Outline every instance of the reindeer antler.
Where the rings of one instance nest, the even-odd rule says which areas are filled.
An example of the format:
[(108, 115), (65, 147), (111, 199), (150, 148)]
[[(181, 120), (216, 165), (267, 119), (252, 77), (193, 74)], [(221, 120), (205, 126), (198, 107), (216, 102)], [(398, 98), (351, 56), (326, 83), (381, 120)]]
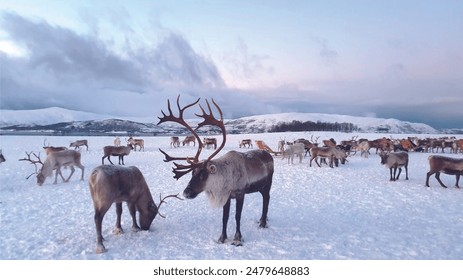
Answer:
[[(197, 140), (199, 144), (198, 146), (198, 150), (194, 158), (195, 161), (198, 161), (199, 155), (202, 149), (203, 144), (199, 137), (195, 131), (184, 119), (183, 115), (185, 110), (197, 104), (200, 100), (199, 97), (196, 101), (181, 108), (179, 100), (180, 100), (180, 95), (178, 95), (177, 100), (177, 105), (179, 113), (178, 117), (175, 117), (173, 114), (170, 103), (170, 100), (167, 101), (168, 105), (168, 109), (169, 115), (166, 115), (162, 109), (161, 112), (164, 117), (158, 117), (159, 121), (157, 125), (169, 121), (177, 123), (183, 126), (189, 130), (193, 134)], [(192, 157), (171, 157), (161, 150), (161, 151), (166, 157), (165, 162), (176, 160), (188, 160)]]
[[(43, 163), (40, 158), (40, 151), (38, 155), (36, 153), (32, 152), (28, 153), (29, 152), (25, 152), (27, 156), (27, 158), (23, 158), (18, 160), (21, 161), (28, 161), (32, 164), (34, 164), (35, 168), (36, 171), (31, 174), (25, 178), (28, 179), (33, 175), (38, 173), (37, 166), (37, 164), (39, 164), (43, 165)], [(35, 156), (38, 159), (36, 160), (31, 159), (31, 154)]]
[(166, 199), (171, 197), (176, 198), (180, 200), (184, 200), (180, 197), (179, 198), (179, 194), (173, 195), (168, 195), (161, 199), (161, 194), (159, 195), (160, 201), (157, 208), (158, 210), (158, 215), (163, 218), (164, 218), (166, 217), (159, 212), (160, 206), (164, 203), (168, 204), (167, 203), (166, 201), (165, 203), (165, 199)]
[(213, 153), (207, 158), (206, 162), (210, 160), (222, 150), (225, 145), (226, 139), (226, 131), (223, 120), (223, 114), (221, 109), (216, 102), (215, 102), (213, 98), (212, 101), (215, 106), (219, 112), (220, 114), (220, 120), (216, 119), (213, 114), (212, 111), (211, 107), (208, 101), (206, 100), (207, 105), (208, 107), (209, 113), (208, 115), (200, 104), (200, 106), (202, 113), (202, 115), (196, 114), (195, 115), (199, 117), (201, 117), (205, 120), (203, 122), (199, 123), (197, 129), (198, 129), (206, 125), (211, 125), (219, 127), (221, 130), (223, 138), (221, 145), (216, 149), (214, 153)]
[(175, 174), (174, 178), (178, 179), (191, 171), (195, 168), (201, 166), (204, 162), (199, 163), (199, 157), (203, 148), (203, 144), (199, 136), (196, 131), (203, 126), (210, 125), (217, 126), (222, 130), (223, 140), (221, 145), (205, 162), (210, 160), (224, 147), (226, 139), (226, 134), (225, 127), (223, 123), (223, 115), (221, 109), (213, 99), (211, 100), (220, 113), (220, 120), (216, 119), (213, 114), (209, 102), (206, 100), (209, 112), (208, 114), (200, 104), (200, 108), (203, 114), (195, 114), (195, 115), (204, 119), (194, 130), (185, 120), (183, 115), (185, 110), (197, 104), (200, 100), (200, 98), (194, 102), (185, 106), (182, 108), (179, 101), (180, 95), (177, 98), (177, 105), (179, 113), (177, 117), (173, 114), (169, 99), (168, 102), (168, 115), (161, 110), (163, 117), (158, 117), (159, 119), (158, 125), (169, 121), (177, 123), (185, 127), (191, 132), (198, 142), (198, 149), (194, 157), (173, 157), (169, 155), (161, 149), (159, 149), (165, 156), (164, 162), (179, 160), (184, 160), (188, 162), (188, 165), (174, 163), (173, 173)]

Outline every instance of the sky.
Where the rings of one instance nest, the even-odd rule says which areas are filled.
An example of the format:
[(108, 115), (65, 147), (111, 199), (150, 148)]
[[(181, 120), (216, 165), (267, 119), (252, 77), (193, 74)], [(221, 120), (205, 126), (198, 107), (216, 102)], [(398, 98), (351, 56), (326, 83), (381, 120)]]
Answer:
[(55, 107), (122, 116), (152, 117), (155, 122), (168, 99), (173, 100), (180, 94), (181, 105), (203, 98), (213, 98), (221, 107), (226, 118), (237, 118), (251, 115), (290, 112), (326, 113), (389, 118), (425, 123), (437, 128), (462, 128), (463, 113), (463, 1), (439, 1), (259, 1), (193, 1), (103, 1), (0, 0), (0, 109), (34, 109)]

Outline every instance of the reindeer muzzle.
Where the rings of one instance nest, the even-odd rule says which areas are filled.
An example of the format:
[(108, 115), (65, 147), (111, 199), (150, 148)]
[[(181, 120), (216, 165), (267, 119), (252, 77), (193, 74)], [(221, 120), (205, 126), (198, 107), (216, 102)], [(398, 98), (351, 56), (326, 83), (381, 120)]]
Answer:
[(196, 197), (199, 194), (195, 192), (190, 188), (188, 187), (184, 190), (183, 195), (184, 197), (188, 199), (192, 199)]

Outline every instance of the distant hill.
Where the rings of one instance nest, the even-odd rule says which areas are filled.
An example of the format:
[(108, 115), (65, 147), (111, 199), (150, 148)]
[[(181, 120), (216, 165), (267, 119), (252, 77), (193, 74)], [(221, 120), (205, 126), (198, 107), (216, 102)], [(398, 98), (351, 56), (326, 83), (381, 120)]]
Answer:
[[(0, 128), (3, 133), (27, 132), (40, 133), (51, 133), (106, 134), (178, 134), (187, 132), (181, 127), (173, 123), (166, 123), (159, 126), (156, 125), (158, 120), (155, 116), (143, 118), (122, 118), (85, 112), (54, 107), (40, 110), (0, 110)], [(358, 132), (375, 132), (428, 134), (439, 133), (439, 131), (424, 123), (414, 123), (392, 119), (387, 119), (367, 117), (360, 117), (345, 115), (309, 113), (282, 113), (276, 114), (258, 115), (229, 120), (225, 120), (227, 130), (231, 133), (258, 133), (271, 131), (275, 125), (294, 121), (305, 122), (340, 123), (349, 123), (355, 126)], [(200, 120), (190, 119), (191, 125), (196, 125)]]
[(405, 121), (401, 121), (396, 119), (388, 119), (368, 117), (360, 117), (345, 115), (310, 113), (282, 113), (280, 114), (271, 114), (246, 117), (234, 120), (228, 122), (228, 126), (233, 125), (241, 130), (250, 130), (252, 131), (267, 130), (271, 127), (279, 123), (284, 122), (288, 123), (294, 120), (305, 122), (309, 121), (314, 122), (337, 123), (350, 123), (356, 126), (359, 132), (375, 132), (379, 131), (393, 133), (438, 133), (439, 131), (426, 124), (418, 123), (413, 123)]

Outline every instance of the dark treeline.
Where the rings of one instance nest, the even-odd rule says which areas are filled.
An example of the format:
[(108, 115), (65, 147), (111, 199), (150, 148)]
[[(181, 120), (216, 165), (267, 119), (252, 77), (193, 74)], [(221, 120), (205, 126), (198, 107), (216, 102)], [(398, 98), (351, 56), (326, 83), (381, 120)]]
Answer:
[(319, 122), (321, 121), (315, 122), (309, 121), (303, 122), (295, 120), (291, 122), (282, 122), (278, 124), (271, 128), (269, 132), (275, 132), (298, 131), (325, 131), (348, 132), (352, 132), (358, 130), (357, 126), (351, 123), (342, 123), (334, 122), (336, 123)]

